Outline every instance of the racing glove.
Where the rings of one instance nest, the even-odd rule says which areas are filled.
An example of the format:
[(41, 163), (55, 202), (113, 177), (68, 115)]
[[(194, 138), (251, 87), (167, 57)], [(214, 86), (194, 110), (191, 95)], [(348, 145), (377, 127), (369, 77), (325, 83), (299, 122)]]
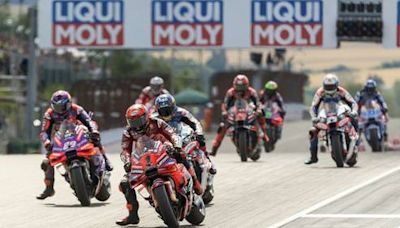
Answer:
[(129, 173), (131, 170), (131, 166), (130, 162), (128, 162), (124, 164), (124, 169), (126, 173)]
[(205, 137), (202, 135), (197, 135), (196, 137), (196, 141), (200, 143), (198, 144), (202, 147), (206, 145), (205, 141)]

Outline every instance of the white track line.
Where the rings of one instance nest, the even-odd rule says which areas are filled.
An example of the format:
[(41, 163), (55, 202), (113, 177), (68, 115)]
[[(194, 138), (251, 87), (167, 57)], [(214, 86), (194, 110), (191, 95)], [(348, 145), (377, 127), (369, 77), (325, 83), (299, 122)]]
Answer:
[(362, 218), (381, 219), (398, 219), (400, 218), (400, 214), (310, 214), (302, 216), (302, 218)]
[(276, 228), (281, 227), (298, 219), (299, 218), (303, 217), (310, 213), (323, 207), (337, 200), (355, 192), (359, 190), (392, 174), (400, 170), (400, 166), (371, 179), (361, 184), (357, 185), (342, 192), (332, 197), (322, 201), (310, 207), (295, 214), (294, 215), (283, 220), (268, 227), (271, 228)]

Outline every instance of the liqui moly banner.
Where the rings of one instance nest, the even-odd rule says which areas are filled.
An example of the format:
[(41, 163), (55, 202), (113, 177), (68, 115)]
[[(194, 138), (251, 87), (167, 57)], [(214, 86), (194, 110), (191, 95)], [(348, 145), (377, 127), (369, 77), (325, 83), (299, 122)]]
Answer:
[(153, 46), (222, 46), (223, 42), (223, 1), (206, 0), (200, 1), (170, 1), (156, 0), (152, 2), (152, 42)]
[(298, 1), (294, 0), (290, 1), (270, 0), (256, 0), (252, 2), (252, 16), (251, 21), (252, 25), (251, 32), (251, 42), (253, 46), (323, 46), (323, 1), (321, 0)]
[(337, 10), (337, 1), (325, 0), (162, 0), (80, 0), (39, 0), (39, 45), (43, 48), (72, 47), (87, 48), (131, 48), (140, 49), (163, 48), (240, 48), (263, 47), (316, 47), (335, 48), (337, 44), (336, 33)]
[(52, 11), (51, 20), (52, 24), (51, 29), (51, 41), (53, 46), (106, 46), (115, 47), (124, 45), (124, 2), (120, 0), (96, 1), (81, 1), (70, 0), (66, 1), (52, 1)]

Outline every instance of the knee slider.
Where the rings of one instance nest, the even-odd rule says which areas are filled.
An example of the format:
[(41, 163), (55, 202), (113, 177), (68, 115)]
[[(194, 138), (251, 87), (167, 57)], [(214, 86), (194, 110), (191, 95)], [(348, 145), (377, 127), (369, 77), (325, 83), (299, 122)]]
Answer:
[(318, 130), (314, 127), (312, 127), (309, 131), (309, 138), (312, 139), (316, 138), (318, 133)]
[(41, 166), (40, 166), (43, 171), (46, 171), (49, 167), (50, 163), (49, 165), (49, 160), (48, 159), (44, 159), (41, 164)]
[(123, 180), (120, 182), (119, 189), (123, 194), (126, 194), (128, 191), (130, 187), (128, 182), (127, 180)]

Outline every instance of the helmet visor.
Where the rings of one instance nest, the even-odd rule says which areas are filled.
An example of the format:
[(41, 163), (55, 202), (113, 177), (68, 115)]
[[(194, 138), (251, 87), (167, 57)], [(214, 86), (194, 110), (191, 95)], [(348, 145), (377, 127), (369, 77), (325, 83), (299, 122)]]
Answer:
[(373, 94), (375, 91), (376, 90), (375, 87), (366, 87), (366, 92), (369, 94)]
[(168, 117), (172, 116), (173, 112), (173, 107), (161, 107), (163, 108), (159, 108), (158, 111), (159, 115), (162, 117)]
[(145, 115), (142, 116), (134, 120), (128, 119), (127, 118), (127, 123), (130, 128), (134, 130), (142, 130), (145, 126), (147, 122), (147, 119)]
[(332, 94), (330, 93), (334, 93), (336, 92), (338, 87), (337, 86), (336, 84), (327, 84), (329, 85), (324, 85), (324, 89), (326, 92)]
[(238, 91), (246, 91), (247, 89), (247, 85), (242, 84), (239, 84), (235, 85), (235, 90)]
[(163, 85), (152, 85), (150, 86), (153, 91), (154, 92), (158, 94), (161, 92), (162, 86)]
[(57, 113), (65, 113), (68, 109), (70, 105), (69, 102), (65, 101), (62, 101), (58, 102), (52, 102), (51, 105), (52, 109)]

